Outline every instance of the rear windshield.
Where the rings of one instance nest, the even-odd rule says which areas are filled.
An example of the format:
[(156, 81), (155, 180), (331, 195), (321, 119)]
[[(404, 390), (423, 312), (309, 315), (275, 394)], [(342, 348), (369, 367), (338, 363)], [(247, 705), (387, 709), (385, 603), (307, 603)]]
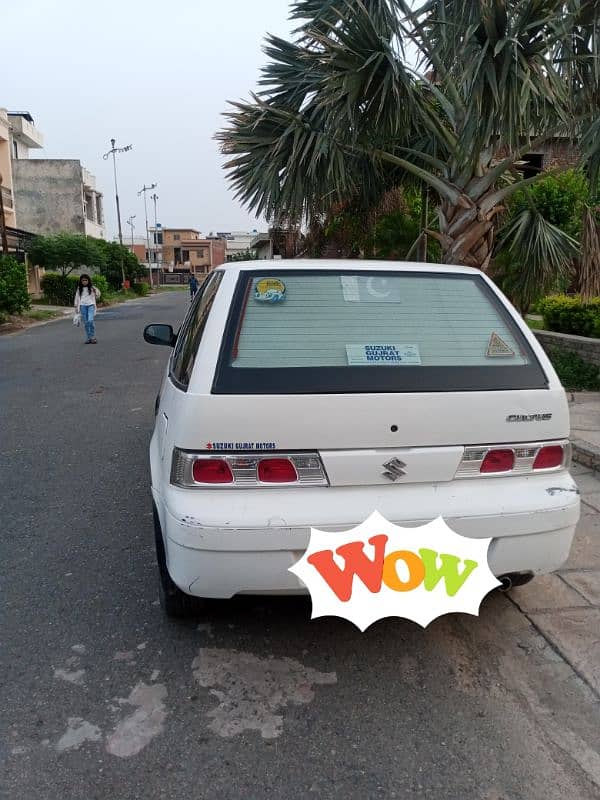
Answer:
[(222, 348), (214, 388), (215, 393), (315, 393), (453, 391), (495, 389), (546, 388), (546, 378), (523, 334), (480, 276), (406, 272), (281, 271), (242, 273), (237, 287)]

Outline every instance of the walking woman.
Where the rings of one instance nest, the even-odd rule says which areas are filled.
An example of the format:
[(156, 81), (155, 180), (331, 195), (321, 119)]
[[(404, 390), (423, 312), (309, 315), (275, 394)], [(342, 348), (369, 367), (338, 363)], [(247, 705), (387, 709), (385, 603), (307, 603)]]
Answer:
[(76, 312), (80, 314), (85, 327), (86, 339), (86, 343), (97, 343), (95, 336), (95, 328), (94, 319), (96, 311), (96, 305), (97, 301), (100, 297), (100, 291), (92, 285), (92, 281), (89, 275), (83, 273), (80, 277), (78, 287), (76, 291), (74, 304)]

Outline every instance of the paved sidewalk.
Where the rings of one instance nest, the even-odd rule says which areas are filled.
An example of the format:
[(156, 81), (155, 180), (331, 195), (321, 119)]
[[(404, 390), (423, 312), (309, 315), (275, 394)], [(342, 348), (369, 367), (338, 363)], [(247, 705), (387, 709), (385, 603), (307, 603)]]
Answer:
[(594, 392), (580, 392), (572, 393), (568, 392), (571, 421), (571, 438), (573, 446), (573, 456), (574, 460), (585, 466), (600, 472), (600, 393)]
[(574, 464), (571, 470), (580, 491), (582, 500), (581, 517), (568, 561), (557, 573), (536, 577), (530, 584), (513, 589), (509, 596), (586, 683), (598, 697), (600, 693), (600, 560), (600, 475), (579, 464)]

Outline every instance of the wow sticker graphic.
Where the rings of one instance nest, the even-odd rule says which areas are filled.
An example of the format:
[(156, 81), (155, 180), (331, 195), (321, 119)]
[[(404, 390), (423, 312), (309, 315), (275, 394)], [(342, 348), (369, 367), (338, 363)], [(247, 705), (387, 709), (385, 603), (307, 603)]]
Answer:
[(312, 617), (337, 616), (347, 619), (362, 631), (381, 618), (395, 616), (412, 620), (424, 627), (439, 616), (460, 612), (477, 616), (482, 599), (500, 583), (489, 569), (487, 555), (491, 538), (479, 539), (464, 537), (451, 530), (441, 517), (419, 528), (403, 528), (388, 521), (377, 510), (362, 524), (348, 531), (334, 533), (311, 529), (310, 543), (302, 558), (289, 569), (307, 586), (312, 598)]

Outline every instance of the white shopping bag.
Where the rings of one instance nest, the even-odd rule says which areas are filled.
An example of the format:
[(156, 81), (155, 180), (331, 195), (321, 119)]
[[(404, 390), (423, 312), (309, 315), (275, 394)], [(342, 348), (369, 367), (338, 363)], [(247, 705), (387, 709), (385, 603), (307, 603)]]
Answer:
[(73, 325), (79, 327), (81, 322), (81, 314), (79, 313), (75, 313), (73, 319)]

